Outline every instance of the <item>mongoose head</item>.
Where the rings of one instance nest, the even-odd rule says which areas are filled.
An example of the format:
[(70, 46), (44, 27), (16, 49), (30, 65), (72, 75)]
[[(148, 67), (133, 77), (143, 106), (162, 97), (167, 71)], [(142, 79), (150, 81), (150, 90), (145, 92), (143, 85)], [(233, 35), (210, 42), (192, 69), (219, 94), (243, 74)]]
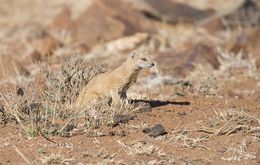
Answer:
[(150, 68), (154, 66), (155, 64), (150, 60), (145, 52), (139, 51), (132, 51), (130, 55), (129, 60), (131, 60), (131, 62), (133, 62), (136, 68), (137, 69)]

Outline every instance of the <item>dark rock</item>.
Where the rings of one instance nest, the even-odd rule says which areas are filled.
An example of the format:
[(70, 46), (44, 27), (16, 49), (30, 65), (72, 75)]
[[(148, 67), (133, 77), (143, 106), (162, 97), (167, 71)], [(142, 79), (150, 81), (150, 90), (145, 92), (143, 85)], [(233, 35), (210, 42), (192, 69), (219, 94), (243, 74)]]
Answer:
[(133, 106), (138, 107), (136, 111), (134, 112), (141, 113), (148, 112), (152, 111), (152, 108), (150, 104), (149, 103), (141, 102), (137, 102), (133, 104), (135, 105)]
[(114, 118), (112, 127), (113, 126), (114, 127), (120, 124), (124, 124), (131, 120), (135, 120), (133, 119), (137, 116), (129, 115), (115, 115)]
[(139, 113), (150, 112), (152, 111), (152, 107), (149, 105), (150, 106), (145, 106), (138, 108), (139, 109), (135, 112)]
[(39, 51), (36, 50), (32, 51), (29, 55), (31, 58), (32, 62), (37, 63), (42, 61), (41, 53)]
[(158, 124), (152, 127), (149, 127), (144, 129), (143, 132), (147, 134), (148, 136), (155, 137), (161, 136), (167, 134), (167, 133), (161, 124)]
[(95, 0), (78, 19), (75, 20), (71, 26), (74, 38), (77, 42), (83, 43), (90, 47), (100, 43), (105, 42), (122, 37), (123, 36), (132, 35), (138, 32), (145, 32), (152, 31), (153, 29), (151, 22), (147, 19), (141, 14), (132, 9), (127, 3), (123, 1), (113, 0)]
[(76, 125), (72, 124), (67, 124), (63, 130), (63, 132), (69, 132), (76, 128)]
[(193, 8), (184, 4), (179, 3), (171, 1), (172, 0), (159, 0), (161, 1), (155, 0), (145, 0), (146, 5), (147, 6), (143, 8), (143, 13), (147, 16), (151, 18), (165, 22), (171, 23), (186, 22), (196, 22), (196, 21), (204, 19), (210, 16), (215, 12), (211, 10), (204, 11)]
[(34, 113), (40, 110), (41, 107), (42, 109), (42, 104), (40, 103), (32, 103), (28, 105), (26, 105), (26, 106), (22, 108), (22, 112), (26, 114)]
[(24, 90), (20, 87), (19, 87), (16, 92), (17, 95), (20, 96), (24, 96)]
[(108, 134), (108, 136), (115, 136), (116, 134), (116, 132), (114, 131), (110, 131)]

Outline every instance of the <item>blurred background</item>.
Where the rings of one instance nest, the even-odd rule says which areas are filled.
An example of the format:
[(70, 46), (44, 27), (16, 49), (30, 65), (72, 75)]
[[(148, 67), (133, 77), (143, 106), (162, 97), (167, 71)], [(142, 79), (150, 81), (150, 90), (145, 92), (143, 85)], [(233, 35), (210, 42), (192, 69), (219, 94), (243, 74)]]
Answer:
[[(0, 165), (21, 162), (28, 164), (70, 164), (88, 164), (96, 161), (105, 164), (164, 164), (255, 164), (260, 162), (260, 110), (260, 0), (0, 0)], [(92, 77), (104, 70), (109, 71), (122, 64), (132, 50), (145, 50), (149, 52), (149, 57), (157, 64), (152, 69), (142, 71), (137, 81), (127, 92), (128, 98), (145, 104), (138, 113), (122, 105), (114, 108), (101, 105), (76, 115), (74, 102), (79, 93)], [(144, 130), (155, 124), (166, 128), (157, 135), (168, 131), (167, 135), (154, 139), (144, 134)], [(123, 109), (129, 116), (121, 115)], [(121, 124), (110, 127), (112, 122)], [(130, 120), (128, 124), (123, 124), (125, 119)], [(135, 104), (129, 106), (134, 109)], [(115, 118), (118, 113), (121, 117)]]
[[(148, 80), (149, 85), (171, 83), (176, 80), (183, 80), (194, 81), (198, 73), (205, 75), (212, 75), (213, 71), (218, 71), (224, 74), (235, 68), (236, 72), (243, 73), (256, 79), (256, 74), (250, 74), (244, 71), (245, 67), (250, 72), (258, 73), (260, 66), (260, 28), (260, 0), (147, 0), (55, 0), (51, 1), (35, 0), (0, 0), (0, 75), (0, 82), (5, 83), (13, 83), (19, 80), (38, 81), (41, 67), (47, 63), (58, 69), (65, 59), (78, 55), (87, 58), (96, 59), (106, 66), (107, 70), (111, 70), (120, 64), (133, 49), (143, 49), (149, 51), (153, 60), (157, 62), (157, 68), (153, 70), (153, 76)], [(253, 89), (257, 89), (258, 78), (253, 83)], [(225, 76), (219, 77), (219, 72), (217, 76), (223, 81)], [(232, 71), (227, 77), (235, 75)], [(149, 75), (144, 72), (143, 76)]]

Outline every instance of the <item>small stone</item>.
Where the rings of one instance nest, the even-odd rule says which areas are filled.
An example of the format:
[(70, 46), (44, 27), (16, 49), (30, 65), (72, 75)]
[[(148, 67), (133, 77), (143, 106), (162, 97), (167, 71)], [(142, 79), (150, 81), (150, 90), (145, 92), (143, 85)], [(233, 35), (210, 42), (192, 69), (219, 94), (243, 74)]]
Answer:
[(63, 131), (64, 132), (69, 132), (73, 130), (75, 127), (76, 129), (76, 125), (72, 124), (67, 124), (69, 125), (66, 125)]
[(34, 63), (40, 62), (42, 60), (41, 55), (41, 53), (39, 51), (35, 50), (33, 51), (29, 54), (29, 55)]
[(136, 104), (135, 102), (135, 106), (139, 108), (135, 111), (138, 113), (151, 112), (152, 110), (152, 108), (150, 104), (148, 103), (141, 102), (137, 102)]
[(20, 86), (17, 90), (17, 92), (16, 92), (18, 96), (24, 96), (24, 92), (22, 88)]
[(145, 133), (149, 136), (152, 137), (157, 137), (167, 134), (167, 133), (161, 124), (158, 124), (152, 127), (145, 128), (143, 131)]
[(131, 120), (132, 120), (137, 116), (129, 115), (116, 115), (114, 118), (113, 122), (114, 120), (114, 122), (112, 126), (114, 127), (120, 124), (122, 124), (126, 123)]
[(25, 106), (24, 108), (23, 106), (22, 112), (29, 115), (30, 113), (34, 113), (39, 110), (42, 106), (42, 104), (40, 103), (30, 103), (30, 104)]
[(108, 136), (115, 136), (116, 134), (116, 132), (114, 131), (110, 131), (108, 134)]

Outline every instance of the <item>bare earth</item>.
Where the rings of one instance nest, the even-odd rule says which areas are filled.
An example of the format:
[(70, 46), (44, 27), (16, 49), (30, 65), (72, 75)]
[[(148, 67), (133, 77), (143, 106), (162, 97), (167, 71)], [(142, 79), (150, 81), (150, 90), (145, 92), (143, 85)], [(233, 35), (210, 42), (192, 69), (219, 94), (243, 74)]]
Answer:
[[(260, 4), (253, 0), (231, 1), (224, 6), (220, 2), (213, 5), (211, 0), (193, 2), (184, 0), (163, 0), (158, 6), (157, 1), (137, 1), (121, 0), (108, 2), (104, 0), (86, 1), (74, 3), (62, 0), (44, 2), (40, 0), (0, 0), (0, 150), (0, 165), (47, 164), (150, 164), (176, 164), (197, 165), (240, 164), (251, 165), (260, 163), (260, 21)], [(77, 116), (73, 102), (81, 89), (94, 76), (104, 70), (109, 71), (120, 65), (134, 48), (149, 50), (151, 59), (156, 63), (155, 67), (143, 71), (135, 85), (131, 87), (127, 94), (132, 101), (131, 105), (120, 104), (116, 107), (105, 105), (94, 107)], [(145, 131), (159, 124), (162, 126), (153, 136)], [(116, 122), (117, 115), (132, 118), (127, 121)], [(242, 10), (250, 13), (245, 21)], [(234, 10), (234, 3), (239, 6)], [(91, 64), (90, 59), (96, 60)]]

